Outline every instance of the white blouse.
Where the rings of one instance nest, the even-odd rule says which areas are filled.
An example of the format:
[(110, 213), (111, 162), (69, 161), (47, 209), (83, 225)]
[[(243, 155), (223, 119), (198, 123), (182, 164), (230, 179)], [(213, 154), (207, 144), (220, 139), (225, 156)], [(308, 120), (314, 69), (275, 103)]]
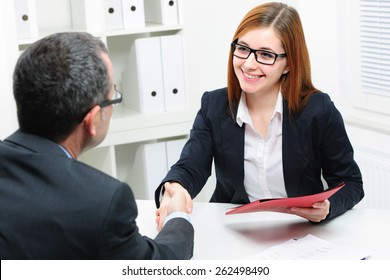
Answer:
[(254, 128), (253, 123), (248, 110), (244, 91), (241, 96), (236, 119), (237, 124), (241, 127), (245, 123), (244, 171), (244, 186), (250, 201), (261, 199), (287, 197), (284, 181), (282, 158), (282, 136), (283, 102), (281, 93), (279, 92), (273, 115), (270, 120), (267, 136), (264, 140), (260, 133)]

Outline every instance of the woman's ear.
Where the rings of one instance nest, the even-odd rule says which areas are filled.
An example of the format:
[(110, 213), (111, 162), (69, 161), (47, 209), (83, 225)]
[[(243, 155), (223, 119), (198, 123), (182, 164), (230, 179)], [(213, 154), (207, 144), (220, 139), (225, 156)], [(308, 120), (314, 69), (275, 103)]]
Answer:
[(285, 67), (287, 68), (283, 71), (283, 74), (287, 74), (290, 70), (289, 67)]
[(92, 137), (96, 135), (96, 123), (100, 117), (100, 113), (101, 107), (97, 105), (90, 110), (84, 118), (83, 121), (84, 126), (88, 135)]

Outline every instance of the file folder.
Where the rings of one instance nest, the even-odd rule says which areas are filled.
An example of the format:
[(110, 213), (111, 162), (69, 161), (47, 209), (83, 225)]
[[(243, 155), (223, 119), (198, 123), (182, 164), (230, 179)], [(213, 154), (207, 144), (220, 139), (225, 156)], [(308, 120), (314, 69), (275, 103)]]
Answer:
[(92, 33), (97, 33), (101, 32), (105, 30), (105, 26), (104, 17), (104, 0), (71, 0), (72, 25), (75, 30), (82, 31), (86, 31)]
[(140, 27), (145, 27), (145, 20), (144, 5), (143, 0), (122, 0), (123, 25), (124, 29), (128, 29)]
[(105, 29), (108, 30), (114, 30), (123, 29), (124, 24), (123, 23), (122, 1), (123, 0), (104, 0), (104, 4), (105, 10), (104, 9), (105, 19)]
[(185, 81), (183, 57), (182, 39), (180, 35), (171, 35), (167, 36), (160, 36), (161, 44), (161, 54), (163, 74), (164, 90), (165, 107), (165, 111), (168, 112), (183, 110), (186, 106), (186, 100)]
[(165, 108), (161, 58), (160, 43), (160, 37), (149, 37), (145, 38), (137, 38), (131, 48), (129, 58), (128, 67), (122, 74), (122, 87), (125, 95), (124, 98), (124, 104), (125, 106), (142, 113), (161, 113), (165, 112)]
[(244, 213), (264, 211), (271, 211), (275, 212), (288, 213), (287, 210), (292, 207), (311, 207), (314, 203), (326, 200), (343, 187), (345, 186), (344, 181), (337, 186), (320, 193), (310, 195), (295, 197), (284, 198), (264, 199), (258, 200), (235, 208), (227, 212), (226, 211), (226, 215)]
[(18, 0), (14, 2), (15, 6), (16, 25), (17, 29), (17, 35), (19, 39), (33, 38), (39, 36), (39, 30), (37, 17), (36, 0)]
[(173, 0), (169, 1), (165, 0), (144, 0), (145, 8), (145, 16), (146, 22), (157, 23), (167, 25), (173, 25), (178, 24), (178, 0)]

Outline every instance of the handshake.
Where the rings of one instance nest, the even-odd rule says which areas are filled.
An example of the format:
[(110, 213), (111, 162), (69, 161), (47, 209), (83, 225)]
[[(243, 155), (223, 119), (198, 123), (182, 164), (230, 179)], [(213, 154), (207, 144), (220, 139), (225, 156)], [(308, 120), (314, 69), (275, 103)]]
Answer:
[(174, 182), (171, 183), (167, 181), (164, 185), (164, 193), (161, 201), (160, 206), (156, 211), (156, 218), (157, 230), (160, 231), (163, 227), (167, 217), (171, 214), (177, 212), (183, 212), (188, 214), (192, 213), (192, 209), (193, 205), (192, 199), (188, 192), (183, 186), (178, 183)]

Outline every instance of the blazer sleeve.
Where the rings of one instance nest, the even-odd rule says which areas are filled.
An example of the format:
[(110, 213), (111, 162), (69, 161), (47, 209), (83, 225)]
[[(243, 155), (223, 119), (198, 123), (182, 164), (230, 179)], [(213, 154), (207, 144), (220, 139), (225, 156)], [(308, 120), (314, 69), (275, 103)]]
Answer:
[(99, 259), (189, 259), (193, 256), (194, 233), (193, 226), (187, 220), (180, 218), (175, 218), (167, 222), (167, 223), (154, 240), (148, 237), (141, 235), (136, 224), (136, 218), (138, 214), (135, 200), (132, 192), (128, 185), (121, 183), (115, 192), (112, 198), (110, 207), (100, 235), (100, 244)]
[(178, 182), (188, 191), (193, 199), (202, 189), (211, 174), (213, 155), (213, 134), (212, 124), (210, 120), (210, 114), (216, 115), (220, 114), (216, 112), (209, 112), (214, 109), (209, 107), (210, 96), (210, 92), (205, 92), (202, 97), (201, 102), (201, 107), (196, 116), (191, 130), (189, 139), (183, 148), (180, 158), (171, 168), (155, 192), (155, 199), (157, 207), (159, 207), (159, 199), (162, 186), (165, 182), (170, 181)]
[(333, 187), (344, 180), (346, 186), (329, 199), (330, 203), (330, 212), (327, 219), (340, 215), (350, 209), (360, 201), (364, 196), (362, 177), (358, 166), (354, 159), (354, 151), (347, 134), (342, 116), (336, 108), (330, 98), (327, 94), (323, 94), (321, 103), (323, 113), (318, 122), (319, 123), (318, 130), (320, 131), (318, 139), (320, 155), (322, 163), (322, 173), (329, 186)]

